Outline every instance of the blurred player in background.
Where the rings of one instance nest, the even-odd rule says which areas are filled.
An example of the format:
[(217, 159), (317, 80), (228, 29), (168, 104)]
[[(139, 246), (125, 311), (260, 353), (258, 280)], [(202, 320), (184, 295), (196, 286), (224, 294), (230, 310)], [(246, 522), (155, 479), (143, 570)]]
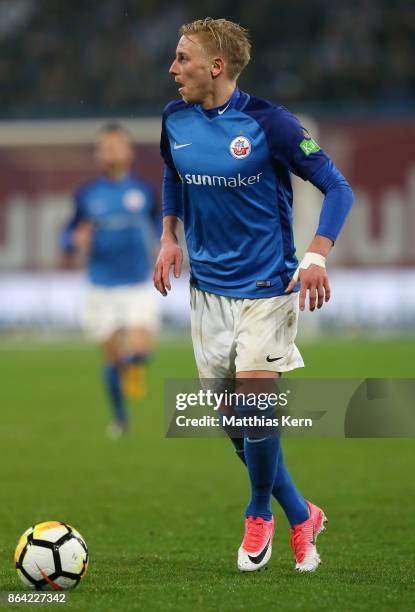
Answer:
[(153, 288), (148, 281), (153, 261), (154, 242), (159, 223), (157, 205), (152, 186), (130, 174), (133, 158), (133, 150), (128, 133), (118, 124), (107, 125), (102, 132), (95, 149), (95, 159), (101, 175), (78, 190), (75, 196), (75, 208), (73, 216), (63, 231), (62, 243), (65, 253), (80, 251), (86, 254), (89, 285), (83, 317), (83, 325), (88, 336), (95, 340), (101, 345), (104, 359), (104, 382), (112, 409), (112, 421), (108, 428), (109, 436), (118, 437), (127, 431), (129, 422), (125, 398), (137, 399), (145, 393), (144, 367), (152, 350), (159, 325), (159, 314)]
[[(305, 365), (295, 344), (299, 308), (304, 309), (308, 292), (310, 309), (319, 308), (331, 297), (325, 261), (352, 204), (352, 190), (328, 156), (287, 109), (239, 91), (236, 80), (250, 58), (250, 45), (246, 30), (231, 21), (206, 19), (182, 26), (174, 61), (170, 68), (183, 100), (170, 103), (164, 111), (161, 141), (161, 151), (165, 164), (163, 199), (163, 233), (154, 275), (155, 286), (165, 296), (171, 288), (169, 272), (172, 267), (177, 278), (181, 273), (182, 255), (177, 238), (179, 219), (183, 219), (191, 267), (191, 320), (193, 345), (200, 378), (219, 379), (236, 377), (237, 389), (245, 391), (252, 381), (275, 381), (282, 373)], [(239, 457), (247, 466), (251, 484), (251, 498), (246, 510), (245, 534), (238, 552), (238, 568), (243, 571), (259, 570), (270, 558), (275, 527), (270, 504), (272, 494), (281, 505), (291, 526), (291, 542), (298, 571), (314, 571), (320, 562), (315, 540), (324, 527), (325, 513), (301, 495), (284, 465), (279, 435), (256, 436), (244, 431), (244, 438), (233, 439)], [(295, 255), (292, 224), (292, 193), (290, 171), (309, 181), (325, 195), (317, 232), (299, 266)]]

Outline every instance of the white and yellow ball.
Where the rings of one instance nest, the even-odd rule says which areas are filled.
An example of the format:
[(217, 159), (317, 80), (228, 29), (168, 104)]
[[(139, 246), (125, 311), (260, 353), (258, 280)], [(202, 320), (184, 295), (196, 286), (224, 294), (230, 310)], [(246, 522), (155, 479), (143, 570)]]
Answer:
[(85, 575), (88, 565), (88, 550), (84, 539), (75, 529), (66, 523), (55, 521), (47, 521), (35, 525), (26, 530), (18, 541), (15, 553), (15, 563), (18, 575), (25, 586), (39, 590), (63, 590), (75, 587)]

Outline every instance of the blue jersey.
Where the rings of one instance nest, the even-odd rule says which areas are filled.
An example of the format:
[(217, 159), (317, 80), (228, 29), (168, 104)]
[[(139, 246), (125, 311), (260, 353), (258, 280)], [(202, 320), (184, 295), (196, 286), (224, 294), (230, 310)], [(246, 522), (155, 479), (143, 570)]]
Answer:
[(282, 295), (298, 264), (295, 252), (292, 224), (293, 195), (290, 176), (292, 172), (312, 182), (326, 194), (318, 232), (334, 241), (352, 202), (350, 187), (329, 158), (292, 114), (283, 108), (235, 89), (230, 99), (222, 107), (206, 110), (199, 105), (175, 101), (167, 106), (163, 116), (161, 152), (165, 162), (165, 174), (163, 194), (163, 215), (175, 215), (183, 218), (191, 268), (191, 282), (199, 289), (231, 297), (258, 298)]
[(67, 251), (73, 250), (73, 233), (80, 222), (91, 222), (93, 227), (92, 242), (88, 258), (88, 277), (93, 284), (106, 286), (129, 285), (144, 282), (149, 278), (152, 265), (152, 256), (155, 234), (155, 226), (158, 214), (153, 189), (149, 184), (132, 176), (127, 176), (120, 180), (111, 180), (102, 176), (92, 181), (77, 191), (75, 195), (75, 211), (73, 217), (64, 230), (62, 238), (63, 248)]

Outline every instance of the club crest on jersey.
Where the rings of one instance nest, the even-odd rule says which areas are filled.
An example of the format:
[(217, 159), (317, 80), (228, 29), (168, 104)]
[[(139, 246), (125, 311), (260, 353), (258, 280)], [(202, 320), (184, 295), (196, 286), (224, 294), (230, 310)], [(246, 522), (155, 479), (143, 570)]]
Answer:
[(240, 135), (232, 140), (230, 147), (230, 151), (233, 157), (237, 159), (243, 159), (247, 157), (251, 152), (251, 144), (247, 137)]
[(123, 205), (129, 210), (133, 212), (139, 211), (143, 208), (145, 201), (144, 194), (140, 191), (136, 189), (132, 190), (129, 190), (124, 194), (123, 199)]

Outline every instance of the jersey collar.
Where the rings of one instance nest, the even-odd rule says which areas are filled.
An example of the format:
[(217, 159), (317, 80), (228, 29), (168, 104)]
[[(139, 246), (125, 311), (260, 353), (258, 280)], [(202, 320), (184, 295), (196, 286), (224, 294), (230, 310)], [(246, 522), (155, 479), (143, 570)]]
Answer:
[(113, 179), (108, 177), (107, 175), (103, 174), (100, 175), (100, 178), (103, 183), (106, 183), (112, 185), (121, 185), (121, 184), (129, 182), (131, 179), (131, 173), (129, 172), (122, 177), (118, 179)]
[(207, 109), (201, 108), (203, 107), (197, 104), (197, 108), (207, 117), (211, 119), (217, 116), (220, 116), (226, 113), (229, 109), (234, 108), (237, 104), (241, 96), (241, 92), (237, 86), (231, 96), (225, 103), (217, 107)]

